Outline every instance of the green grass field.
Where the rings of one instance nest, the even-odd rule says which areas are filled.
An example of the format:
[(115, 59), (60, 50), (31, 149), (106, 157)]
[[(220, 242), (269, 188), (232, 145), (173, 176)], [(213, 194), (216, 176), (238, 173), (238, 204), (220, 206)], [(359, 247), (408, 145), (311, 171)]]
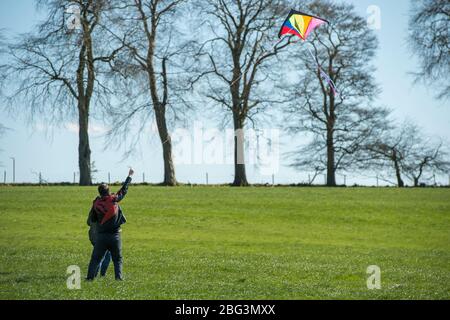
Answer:
[[(299, 188), (271, 188), (181, 187), (175, 188), (131, 186), (127, 197), (121, 204), (129, 222), (122, 228), (125, 282), (114, 282), (112, 264), (106, 278), (90, 283), (83, 281), (81, 290), (68, 290), (66, 286), (66, 268), (70, 265), (79, 265), (84, 279), (92, 248), (87, 236), (86, 218), (96, 188), (60, 187), (0, 187), (0, 299), (318, 299), (450, 299), (450, 189)], [(381, 269), (382, 290), (368, 290), (366, 267), (377, 264)]]

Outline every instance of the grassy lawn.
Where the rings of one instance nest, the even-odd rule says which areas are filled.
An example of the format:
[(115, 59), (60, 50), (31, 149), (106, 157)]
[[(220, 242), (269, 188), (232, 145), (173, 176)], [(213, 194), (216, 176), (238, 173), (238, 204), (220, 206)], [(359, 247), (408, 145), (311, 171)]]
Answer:
[[(81, 290), (67, 290), (66, 285), (66, 268), (70, 265), (79, 265), (84, 279), (92, 247), (87, 236), (86, 218), (92, 200), (96, 194), (96, 188), (60, 187), (0, 187), (0, 299), (300, 299), (450, 299), (450, 189), (390, 189), (350, 188), (346, 189), (308, 188), (272, 188), (182, 187), (175, 188), (131, 186), (127, 197), (121, 204), (129, 222), (122, 228), (125, 282), (114, 282), (112, 264), (106, 278), (90, 283), (83, 281)], [(381, 267), (382, 290), (368, 290), (366, 269), (370, 264)]]

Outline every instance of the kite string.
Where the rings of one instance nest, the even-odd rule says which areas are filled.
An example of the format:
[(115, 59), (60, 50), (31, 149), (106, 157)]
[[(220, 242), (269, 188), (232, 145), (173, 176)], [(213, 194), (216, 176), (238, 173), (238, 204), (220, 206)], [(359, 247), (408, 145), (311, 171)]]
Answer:
[(308, 51), (315, 62), (316, 63), (322, 77), (325, 81), (327, 81), (330, 86), (330, 87), (332, 90), (334, 95), (340, 95), (333, 81), (329, 75), (324, 72), (316, 56), (314, 56), (314, 55), (310, 49), (311, 48), (307, 48)]

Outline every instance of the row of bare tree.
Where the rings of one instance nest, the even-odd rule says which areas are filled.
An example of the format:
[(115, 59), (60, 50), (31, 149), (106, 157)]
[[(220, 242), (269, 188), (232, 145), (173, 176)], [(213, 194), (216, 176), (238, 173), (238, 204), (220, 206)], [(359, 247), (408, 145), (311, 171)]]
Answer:
[[(256, 126), (262, 115), (274, 110), (285, 116), (283, 122), (290, 133), (305, 133), (308, 144), (295, 153), (293, 166), (327, 173), (327, 185), (336, 186), (336, 171), (375, 168), (393, 168), (399, 187), (404, 185), (402, 175), (410, 177), (416, 186), (427, 171), (448, 170), (447, 154), (441, 142), (433, 145), (413, 124), (394, 129), (388, 109), (374, 106), (380, 90), (374, 79), (372, 61), (378, 47), (377, 38), (367, 25), (366, 19), (357, 14), (353, 6), (328, 0), (312, 0), (304, 3), (304, 10), (324, 17), (333, 23), (317, 29), (306, 44), (293, 37), (276, 38), (283, 19), (296, 2), (288, 0), (50, 0), (38, 0), (37, 4), (47, 18), (32, 32), (21, 35), (2, 48), (6, 63), (0, 66), (2, 87), (7, 94), (2, 95), (9, 109), (28, 107), (32, 117), (37, 116), (56, 123), (68, 117), (77, 117), (79, 127), (79, 154), (80, 185), (90, 185), (92, 181), (91, 154), (88, 129), (90, 119), (99, 119), (111, 124), (110, 138), (121, 137), (139, 118), (142, 128), (150, 127), (154, 118), (163, 150), (164, 170), (164, 185), (177, 185), (170, 131), (170, 123), (187, 120), (187, 111), (198, 106), (190, 97), (199, 96), (214, 103), (232, 124), (236, 132), (234, 149), (235, 169), (233, 186), (248, 186), (243, 156), (245, 147), (244, 130), (250, 125)], [(339, 94), (335, 95), (324, 81), (314, 61), (305, 50), (309, 48), (339, 89)], [(436, 63), (448, 61), (448, 55)]]

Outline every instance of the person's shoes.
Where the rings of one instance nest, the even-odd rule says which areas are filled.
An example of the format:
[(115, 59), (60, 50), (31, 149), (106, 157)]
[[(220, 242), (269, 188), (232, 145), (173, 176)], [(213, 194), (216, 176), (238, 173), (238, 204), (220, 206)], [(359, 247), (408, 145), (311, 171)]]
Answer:
[(121, 277), (118, 277), (114, 279), (117, 281), (123, 281), (125, 280)]
[(95, 279), (93, 278), (87, 278), (84, 280), (91, 282)]
[(106, 276), (106, 272), (105, 274), (101, 273), (100, 275), (101, 277), (105, 277)]

